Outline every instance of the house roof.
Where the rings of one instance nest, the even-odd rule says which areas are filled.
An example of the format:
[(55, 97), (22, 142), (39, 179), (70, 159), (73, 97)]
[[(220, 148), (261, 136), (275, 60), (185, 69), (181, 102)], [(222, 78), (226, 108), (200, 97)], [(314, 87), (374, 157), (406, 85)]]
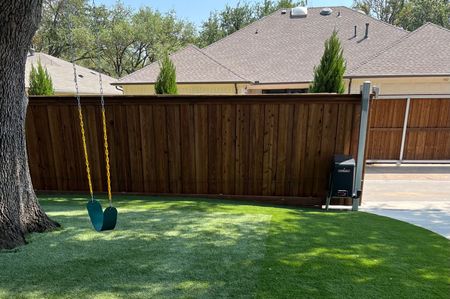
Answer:
[[(171, 55), (170, 57), (176, 68), (177, 82), (180, 83), (201, 83), (224, 82), (249, 82), (249, 80), (241, 76), (214, 59), (197, 47), (193, 45), (190, 45), (185, 48)], [(160, 71), (160, 67), (158, 62), (155, 62), (143, 68), (122, 78), (114, 83), (114, 85), (144, 83), (155, 83)]]
[[(33, 65), (37, 66), (39, 59), (42, 65), (47, 69), (52, 79), (56, 94), (57, 93), (66, 93), (75, 94), (75, 88), (72, 63), (50, 55), (38, 52), (27, 56), (25, 75), (26, 77), (26, 88), (29, 88), (29, 75), (31, 71), (31, 66)], [(76, 65), (77, 70), (79, 90), (80, 94), (99, 94), (100, 92), (98, 77), (98, 72), (92, 70), (81, 66)], [(107, 75), (102, 74), (103, 88), (105, 94), (122, 94), (122, 92), (118, 90), (110, 84), (117, 80)]]
[[(218, 41), (203, 49), (203, 51), (229, 68), (237, 72), (248, 79), (262, 83), (275, 83), (308, 82), (312, 81), (314, 66), (319, 64), (324, 48), (324, 43), (331, 35), (334, 29), (337, 29), (344, 51), (344, 55), (347, 61), (347, 70), (352, 69), (394, 42), (408, 34), (407, 31), (348, 8), (340, 6), (332, 8), (332, 14), (326, 16), (319, 14), (323, 8), (308, 8), (308, 15), (304, 18), (290, 18), (289, 9), (285, 15), (280, 10)], [(364, 38), (366, 23), (370, 24), (368, 38)], [(357, 26), (357, 35), (354, 37), (354, 26)]]
[[(331, 15), (321, 15), (322, 7), (308, 8), (307, 18), (292, 18), (289, 11), (279, 10), (204, 48), (200, 49), (192, 45), (175, 53), (171, 57), (177, 69), (177, 82), (182, 83), (211, 82), (256, 82), (261, 84), (282, 83), (299, 83), (312, 81), (314, 67), (319, 64), (323, 53), (325, 40), (329, 38), (334, 30), (338, 31), (347, 65), (346, 77), (394, 76), (415, 75), (441, 75), (450, 73), (450, 55), (448, 46), (450, 42), (450, 31), (432, 24), (427, 24), (412, 33), (359, 12), (343, 6), (332, 7)], [(113, 84), (155, 83), (159, 70), (159, 63), (154, 63), (121, 79)], [(366, 24), (368, 24), (368, 38), (365, 37)]]
[(450, 75), (450, 30), (444, 28), (430, 23), (428, 23), (407, 35), (355, 68), (349, 71), (349, 75), (357, 77), (380, 76), (409, 76)]

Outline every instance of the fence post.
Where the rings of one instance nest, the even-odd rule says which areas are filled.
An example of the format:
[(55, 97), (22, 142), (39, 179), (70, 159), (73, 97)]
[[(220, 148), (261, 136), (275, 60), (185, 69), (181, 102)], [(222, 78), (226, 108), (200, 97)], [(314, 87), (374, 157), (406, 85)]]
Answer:
[(362, 191), (362, 184), (364, 164), (366, 139), (367, 137), (368, 120), (369, 110), (369, 104), (371, 88), (371, 81), (365, 81), (362, 87), (360, 124), (358, 144), (358, 151), (356, 169), (355, 188), (353, 196), (352, 209), (354, 211), (358, 211), (360, 199)]
[(400, 153), (399, 160), (399, 164), (401, 164), (403, 159), (404, 154), (404, 150), (406, 137), (408, 121), (410, 108), (410, 97), (407, 98), (405, 113), (404, 117), (404, 121), (402, 135)]

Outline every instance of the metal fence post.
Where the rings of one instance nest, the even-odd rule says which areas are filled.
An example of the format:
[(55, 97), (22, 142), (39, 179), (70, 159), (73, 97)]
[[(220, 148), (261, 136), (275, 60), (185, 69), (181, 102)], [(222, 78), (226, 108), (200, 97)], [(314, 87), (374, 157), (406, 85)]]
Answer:
[(368, 120), (369, 110), (369, 106), (371, 87), (371, 81), (365, 81), (362, 86), (361, 105), (361, 111), (360, 124), (358, 146), (358, 150), (356, 170), (355, 187), (353, 196), (352, 209), (354, 211), (358, 211), (360, 199), (362, 191), (362, 186), (363, 172), (364, 166), (365, 148), (367, 136)]
[(403, 160), (405, 143), (407, 130), (408, 121), (410, 109), (410, 102), (411, 98), (409, 96), (407, 99), (405, 113), (404, 117), (404, 121), (402, 135), (400, 153), (399, 160), (399, 164), (401, 164)]

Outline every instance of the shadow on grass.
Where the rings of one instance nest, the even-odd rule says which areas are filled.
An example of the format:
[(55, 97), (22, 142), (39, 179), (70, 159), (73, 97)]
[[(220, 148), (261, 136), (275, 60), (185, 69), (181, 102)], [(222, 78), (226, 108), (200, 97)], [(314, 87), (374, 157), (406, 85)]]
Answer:
[(86, 199), (72, 196), (63, 198), (51, 197), (42, 200), (43, 206), (50, 215), (63, 224), (63, 229), (52, 233), (31, 235), (30, 244), (13, 253), (0, 253), (0, 297), (109, 298), (119, 297), (152, 298), (177, 298), (181, 297), (204, 298), (256, 297), (267, 298), (445, 298), (449, 291), (450, 241), (424, 230), (398, 221), (363, 213), (333, 212), (249, 204), (220, 200), (193, 200), (185, 198), (145, 198), (138, 196), (121, 196), (114, 202), (120, 212), (117, 230), (100, 234), (92, 231), (85, 209)]
[(270, 215), (259, 214), (229, 213), (200, 204), (197, 208), (189, 202), (181, 202), (177, 206), (175, 201), (146, 203), (136, 200), (128, 202), (116, 202), (119, 209), (119, 222), (116, 230), (99, 234), (92, 230), (84, 208), (84, 202), (74, 198), (68, 201), (59, 199), (43, 200), (42, 204), (48, 213), (63, 225), (62, 230), (49, 233), (31, 235), (30, 244), (13, 253), (0, 255), (0, 260), (5, 270), (0, 276), (0, 296), (10, 298), (15, 296), (30, 297), (55, 297), (88, 298), (95, 297), (177, 298), (185, 296), (198, 298), (225, 297), (236, 297), (246, 292), (256, 293), (256, 279), (264, 254), (264, 246), (270, 222)]

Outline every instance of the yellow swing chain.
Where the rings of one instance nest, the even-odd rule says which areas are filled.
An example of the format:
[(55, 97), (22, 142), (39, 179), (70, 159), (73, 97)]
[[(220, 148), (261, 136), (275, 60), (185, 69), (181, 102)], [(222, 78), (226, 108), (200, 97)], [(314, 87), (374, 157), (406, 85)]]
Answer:
[[(111, 187), (110, 168), (109, 151), (107, 133), (107, 129), (106, 114), (105, 110), (103, 97), (103, 93), (101, 94), (102, 102), (102, 119), (103, 127), (104, 147), (105, 161), (106, 167), (107, 183), (108, 197), (110, 206), (112, 206), (112, 196)], [(101, 75), (99, 72), (99, 77), (100, 83), (101, 85)]]
[(95, 199), (94, 198), (92, 181), (91, 177), (90, 166), (87, 147), (86, 138), (83, 119), (82, 110), (79, 100), (78, 101), (79, 96), (77, 94), (78, 106), (78, 110), (82, 139), (84, 154), (86, 170), (89, 187), (90, 194), (91, 196), (91, 200)]
[[(80, 126), (86, 170), (87, 178), (89, 187), (89, 191), (91, 196), (91, 200), (94, 200), (94, 196), (91, 175), (89, 159), (85, 130), (81, 103), (77, 78), (78, 78), (75, 62), (75, 51), (73, 45), (73, 36), (72, 32), (73, 28), (71, 20), (69, 15), (69, 44), (72, 45), (71, 49), (72, 63), (74, 76), (74, 80), (76, 91), (76, 95), (78, 110)], [(104, 146), (105, 158), (107, 181), (107, 187), (108, 193), (109, 205), (112, 206), (112, 193), (111, 188), (110, 167), (109, 152), (107, 132), (107, 127), (106, 114), (104, 102), (104, 94), (103, 90), (102, 77), (100, 72), (98, 72), (100, 89), (101, 101), (101, 106), (102, 122), (103, 132)], [(93, 0), (93, 7), (95, 7), (95, 1)], [(98, 32), (96, 37), (98, 45)]]
[[(107, 182), (108, 197), (110, 206), (112, 206), (112, 201), (111, 180), (110, 169), (109, 150), (107, 132), (107, 126), (105, 106), (102, 76), (100, 72), (98, 72), (98, 76), (100, 92), (101, 100), (102, 123), (103, 127), (104, 150)], [(96, 45), (100, 47), (98, 27), (97, 25), (97, 30), (95, 31)], [(100, 64), (100, 58), (97, 52), (96, 58), (97, 56), (97, 68)], [(96, 7), (95, 0), (92, 0), (92, 7), (94, 8)], [(97, 16), (96, 18), (97, 24), (98, 22)]]
[(78, 78), (75, 62), (75, 51), (73, 45), (73, 32), (72, 34), (73, 29), (72, 22), (69, 15), (69, 43), (71, 46), (71, 59), (73, 70), (75, 87), (76, 91), (76, 96), (80, 126), (85, 162), (87, 178), (89, 187), (90, 196), (92, 201), (94, 200), (93, 186), (92, 183), (90, 167), (88, 152), (87, 147), (86, 137), (84, 125), (83, 116), (80, 97), (79, 90), (78, 82), (77, 78)]

